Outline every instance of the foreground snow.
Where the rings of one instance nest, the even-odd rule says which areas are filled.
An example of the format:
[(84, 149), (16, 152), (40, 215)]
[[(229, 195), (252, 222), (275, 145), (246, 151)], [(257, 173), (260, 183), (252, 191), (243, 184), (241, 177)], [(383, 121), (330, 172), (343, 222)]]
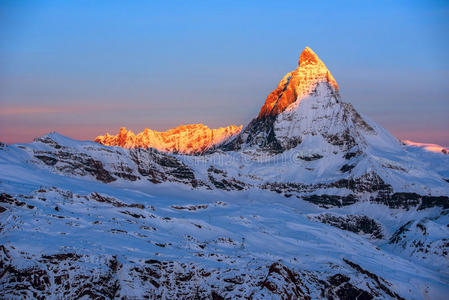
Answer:
[[(2, 263), (15, 269), (5, 273), (1, 279), (1, 296), (6, 297), (13, 295), (44, 296), (49, 298), (74, 297), (109, 293), (116, 298), (122, 295), (137, 298), (163, 296), (168, 298), (195, 296), (251, 297), (260, 298), (292, 294), (300, 298), (307, 295), (316, 298), (364, 291), (377, 298), (418, 298), (444, 299), (449, 292), (448, 255), (434, 256), (431, 263), (387, 242), (394, 232), (409, 221), (436, 218), (427, 234), (437, 240), (447, 237), (447, 216), (439, 218), (441, 210), (437, 208), (422, 211), (410, 210), (391, 210), (385, 206), (366, 202), (344, 208), (325, 210), (296, 198), (286, 198), (257, 188), (244, 191), (226, 191), (195, 189), (176, 183), (163, 183), (159, 185), (121, 180), (109, 184), (105, 184), (84, 178), (70, 178), (24, 164), (7, 162), (2, 155), (0, 181), (4, 211), (0, 215), (2, 227)], [(383, 238), (377, 240), (316, 221), (314, 217), (324, 213), (338, 215), (367, 215), (381, 224)], [(33, 274), (30, 278), (22, 274), (22, 284), (11, 280), (17, 272)]]

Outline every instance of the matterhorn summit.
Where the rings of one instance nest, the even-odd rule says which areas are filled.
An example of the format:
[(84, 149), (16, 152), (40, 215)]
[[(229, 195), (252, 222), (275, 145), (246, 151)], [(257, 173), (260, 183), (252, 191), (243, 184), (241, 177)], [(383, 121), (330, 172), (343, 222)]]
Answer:
[(310, 95), (316, 88), (319, 83), (325, 83), (329, 85), (333, 93), (338, 94), (338, 87), (337, 83), (330, 72), (325, 65), (313, 51), (307, 46), (300, 55), (297, 69), (286, 74), (277, 87), (267, 98), (264, 105), (262, 107), (258, 117), (260, 119), (268, 116), (269, 115), (276, 115), (282, 112), (286, 109), (293, 103), (301, 101), (304, 98)]
[(301, 144), (308, 149), (313, 146), (318, 151), (357, 151), (366, 146), (371, 141), (379, 142), (388, 147), (399, 148), (399, 142), (385, 130), (357, 112), (351, 104), (343, 102), (339, 94), (339, 87), (335, 79), (322, 61), (310, 48), (306, 47), (300, 55), (298, 66), (295, 70), (286, 74), (280, 82), (275, 90), (270, 93), (260, 111), (259, 115), (248, 124), (239, 135), (220, 147), (225, 150), (235, 150), (240, 149), (278, 153), (294, 148)]

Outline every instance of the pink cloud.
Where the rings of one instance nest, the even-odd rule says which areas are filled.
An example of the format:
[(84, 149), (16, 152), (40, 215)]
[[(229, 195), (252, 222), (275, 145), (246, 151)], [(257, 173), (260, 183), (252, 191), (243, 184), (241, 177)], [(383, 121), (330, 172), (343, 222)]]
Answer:
[(19, 115), (41, 114), (50, 113), (61, 113), (70, 112), (70, 108), (58, 107), (6, 107), (2, 107), (0, 111), (0, 115), (4, 116)]

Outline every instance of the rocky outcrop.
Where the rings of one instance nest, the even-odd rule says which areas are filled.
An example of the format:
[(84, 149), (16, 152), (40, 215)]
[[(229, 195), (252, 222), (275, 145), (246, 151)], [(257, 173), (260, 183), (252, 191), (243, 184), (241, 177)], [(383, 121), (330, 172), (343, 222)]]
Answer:
[(35, 140), (35, 145), (44, 144), (49, 146), (45, 150), (29, 149), (25, 146), (22, 147), (30, 152), (33, 156), (35, 164), (43, 165), (51, 170), (70, 176), (92, 176), (97, 180), (105, 183), (109, 183), (121, 179), (128, 181), (148, 180), (153, 183), (172, 182), (178, 182), (190, 185), (194, 187), (205, 184), (197, 179), (192, 169), (176, 157), (152, 148), (145, 149), (141, 148), (129, 149), (116, 149), (104, 147), (91, 143), (82, 144), (80, 149), (76, 149), (68, 147), (64, 140), (59, 140), (60, 136), (56, 134), (51, 134)]
[[(322, 298), (333, 299), (371, 299), (375, 297), (403, 299), (390, 289), (391, 284), (375, 274), (364, 269), (348, 260), (344, 260), (349, 266), (345, 267), (347, 275), (339, 273), (327, 276), (321, 272), (313, 272), (292, 268), (278, 262), (252, 269), (246, 265), (239, 269), (229, 268), (208, 268), (192, 262), (186, 263), (178, 261), (164, 261), (153, 259), (135, 261), (122, 259), (112, 255), (103, 256), (101, 260), (94, 255), (78, 254), (69, 252), (48, 254), (33, 258), (33, 266), (21, 266), (17, 264), (7, 248), (0, 245), (0, 283), (2, 287), (0, 294), (1, 298), (42, 299), (53, 298), (76, 299), (84, 298), (95, 299), (126, 299), (133, 295), (139, 299), (158, 299), (162, 298), (177, 299), (314, 299)], [(366, 285), (358, 282), (360, 276), (366, 277)], [(355, 268), (359, 274), (351, 275), (350, 268)], [(23, 257), (23, 261), (31, 261), (31, 257)]]
[[(307, 184), (287, 182), (267, 182), (259, 186), (260, 188), (270, 190), (282, 194), (286, 196), (294, 194), (299, 197), (303, 197), (303, 193), (312, 193), (317, 190), (324, 189), (330, 189), (334, 188), (351, 190), (355, 194), (372, 193), (387, 195), (392, 192), (392, 187), (386, 183), (375, 173), (371, 172), (355, 178), (351, 177), (328, 183)], [(355, 198), (353, 195), (348, 195), (348, 199)], [(332, 205), (332, 202), (324, 202), (321, 204), (327, 204)], [(355, 201), (350, 201), (350, 205)], [(340, 196), (334, 199), (340, 199)]]
[(132, 131), (128, 131), (126, 128), (122, 127), (117, 135), (111, 135), (107, 134), (103, 136), (98, 136), (94, 141), (107, 146), (118, 146), (126, 148), (154, 148), (160, 151), (185, 154), (198, 154), (203, 152), (212, 147), (220, 144), (232, 137), (240, 133), (242, 126), (239, 127), (234, 125), (222, 128), (212, 129), (202, 124), (193, 124), (191, 125), (182, 125), (164, 132), (153, 131), (147, 128), (142, 132), (136, 135)]
[[(277, 139), (275, 135), (274, 128), (275, 116), (268, 115), (264, 118), (260, 119), (256, 118), (251, 121), (239, 135), (231, 139), (223, 144), (219, 148), (225, 151), (237, 151), (241, 150), (245, 147), (256, 148), (264, 150), (274, 154), (280, 153), (284, 150), (280, 143)], [(302, 140), (298, 139), (298, 144)]]
[(310, 219), (314, 220), (339, 228), (343, 230), (350, 231), (358, 234), (362, 234), (367, 236), (371, 239), (383, 239), (382, 226), (373, 219), (367, 216), (362, 215), (340, 215), (328, 213), (323, 214), (309, 216)]
[(445, 210), (441, 215), (432, 217), (426, 217), (413, 220), (407, 222), (401, 226), (395, 231), (388, 242), (394, 250), (398, 252), (421, 261), (425, 264), (432, 266), (437, 266), (443, 269), (447, 269), (449, 266), (449, 240), (448, 235), (449, 229), (447, 224), (449, 223), (449, 211)]
[[(89, 155), (85, 153), (78, 153), (62, 150), (53, 151), (35, 151), (35, 157), (48, 166), (53, 167), (61, 172), (84, 176), (90, 175), (96, 178), (96, 179), (105, 183), (109, 183), (115, 181), (116, 179), (110, 172), (105, 169), (102, 162), (93, 158)], [(136, 177), (127, 177), (131, 180), (136, 180)], [(116, 175), (122, 178), (120, 171)]]
[(208, 168), (208, 178), (215, 188), (216, 188), (224, 190), (242, 190), (246, 189), (252, 185), (248, 184), (247, 184), (234, 178), (230, 178), (225, 171), (216, 168), (212, 166)]
[(445, 196), (440, 196), (420, 195), (416, 193), (399, 192), (397, 193), (386, 194), (384, 193), (380, 193), (375, 197), (371, 200), (387, 205), (391, 208), (403, 208), (408, 209), (412, 207), (418, 207), (418, 210), (421, 210), (434, 207), (440, 207), (444, 209), (449, 209), (449, 197)]
[(134, 162), (138, 172), (141, 176), (153, 183), (160, 183), (170, 181), (179, 182), (189, 184), (195, 187), (199, 185), (205, 185), (196, 179), (193, 170), (175, 157), (158, 151), (153, 149), (144, 149), (138, 148), (136, 149), (129, 149), (129, 154), (132, 161)]

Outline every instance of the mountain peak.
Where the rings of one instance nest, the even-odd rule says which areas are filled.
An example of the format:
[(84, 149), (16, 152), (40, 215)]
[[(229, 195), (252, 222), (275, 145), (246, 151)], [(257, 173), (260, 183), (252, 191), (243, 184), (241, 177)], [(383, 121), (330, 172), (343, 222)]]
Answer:
[(306, 47), (300, 55), (297, 69), (289, 73), (287, 73), (279, 83), (276, 89), (269, 94), (259, 114), (259, 119), (272, 115), (277, 115), (285, 110), (289, 105), (310, 95), (315, 89), (318, 84), (322, 82), (328, 83), (335, 92), (338, 92), (338, 85), (330, 72), (325, 65), (310, 47)]
[(309, 64), (313, 64), (322, 63), (322, 62), (319, 58), (313, 51), (311, 48), (307, 47), (305, 47), (305, 49), (301, 52), (298, 63), (299, 66), (304, 66)]
[(155, 131), (147, 128), (142, 132), (136, 135), (132, 131), (122, 127), (117, 135), (111, 135), (107, 134), (103, 136), (98, 136), (94, 141), (98, 143), (109, 146), (118, 146), (126, 148), (154, 148), (161, 151), (188, 154), (192, 154), (201, 153), (212, 147), (220, 144), (232, 137), (240, 133), (242, 126), (237, 126), (233, 125), (222, 128), (215, 129), (211, 129), (205, 125), (201, 124), (192, 124), (190, 125), (183, 125), (176, 127), (164, 132)]

